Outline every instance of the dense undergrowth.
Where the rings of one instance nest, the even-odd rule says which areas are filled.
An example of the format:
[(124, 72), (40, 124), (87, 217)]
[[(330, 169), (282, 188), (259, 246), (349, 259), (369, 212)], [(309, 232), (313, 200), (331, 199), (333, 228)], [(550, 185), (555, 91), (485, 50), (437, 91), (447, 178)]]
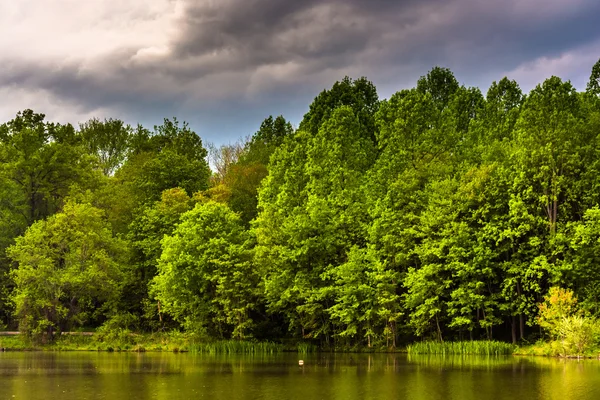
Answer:
[(589, 346), (579, 352), (573, 351), (569, 351), (568, 343), (558, 340), (550, 342), (542, 341), (541, 340), (533, 344), (519, 346), (515, 351), (514, 355), (527, 356), (543, 356), (550, 357), (573, 358), (600, 358), (600, 346), (597, 345)]

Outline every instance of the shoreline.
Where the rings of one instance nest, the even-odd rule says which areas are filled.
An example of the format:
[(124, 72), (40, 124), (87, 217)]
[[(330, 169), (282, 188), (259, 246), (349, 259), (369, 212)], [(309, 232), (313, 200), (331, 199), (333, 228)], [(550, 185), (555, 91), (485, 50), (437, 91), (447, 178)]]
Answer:
[(491, 356), (537, 357), (578, 360), (585, 359), (595, 359), (600, 360), (600, 353), (594, 349), (579, 355), (568, 355), (552, 354), (551, 343), (541, 343), (517, 346), (512, 353), (501, 354), (497, 353), (453, 352), (413, 352), (409, 350), (414, 343), (401, 347), (393, 348), (385, 348), (321, 349), (314, 345), (302, 346), (303, 342), (286, 344), (271, 342), (230, 341), (200, 341), (184, 334), (178, 333), (143, 334), (135, 333), (129, 333), (105, 340), (95, 338), (95, 332), (65, 332), (52, 343), (42, 344), (33, 344), (31, 340), (13, 332), (1, 332), (0, 337), (0, 352), (81, 352), (174, 353), (209, 354), (246, 354), (251, 355), (287, 353), (309, 354), (314, 353), (363, 354), (406, 354), (417, 356)]
[[(135, 343), (119, 343), (112, 341), (97, 341), (93, 339), (93, 335), (63, 335), (57, 342), (45, 344), (33, 344), (29, 341), (17, 335), (10, 336), (0, 335), (0, 352), (95, 352), (118, 353), (182, 353), (216, 355), (221, 354), (229, 354), (264, 355), (286, 353), (309, 354), (313, 353), (364, 354), (405, 354), (413, 356), (466, 356), (489, 357), (538, 357), (570, 360), (595, 359), (600, 360), (600, 353), (595, 351), (580, 355), (557, 355), (549, 354), (547, 347), (536, 345), (518, 346), (513, 353), (507, 354), (455, 353), (411, 353), (408, 349), (409, 345), (392, 349), (363, 348), (359, 349), (320, 349), (315, 347), (307, 351), (301, 351), (296, 346), (277, 344), (270, 342), (243, 342), (246, 350), (227, 349), (223, 346), (229, 342), (210, 342), (196, 343), (185, 340), (169, 340), (163, 337), (153, 338), (138, 334), (137, 337), (146, 339)], [(263, 346), (267, 343), (273, 347), (269, 350), (260, 350), (259, 346)], [(12, 340), (3, 340), (8, 337)]]

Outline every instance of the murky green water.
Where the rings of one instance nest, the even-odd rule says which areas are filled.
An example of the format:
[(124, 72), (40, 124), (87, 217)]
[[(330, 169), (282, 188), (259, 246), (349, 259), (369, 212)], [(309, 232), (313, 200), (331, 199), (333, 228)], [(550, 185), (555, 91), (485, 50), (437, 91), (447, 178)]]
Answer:
[(233, 400), (242, 399), (289, 400), (326, 399), (486, 399), (552, 399), (561, 400), (600, 399), (600, 360), (560, 360), (539, 358), (431, 357), (411, 357), (404, 355), (315, 355), (303, 357), (306, 365), (299, 367), (296, 353), (269, 357), (218, 356), (218, 357), (163, 353), (27, 353), (9, 352), (0, 354), (0, 399), (196, 399), (200, 398)]

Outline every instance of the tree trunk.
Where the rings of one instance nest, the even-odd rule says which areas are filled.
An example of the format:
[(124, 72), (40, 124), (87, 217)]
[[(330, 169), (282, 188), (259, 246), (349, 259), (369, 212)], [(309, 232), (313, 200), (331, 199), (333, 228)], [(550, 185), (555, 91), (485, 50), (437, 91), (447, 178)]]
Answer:
[(443, 342), (443, 339), (441, 330), (438, 317), (436, 314), (436, 323), (438, 335), (440, 342)]
[(554, 199), (553, 206), (552, 226), (551, 231), (552, 234), (555, 234), (556, 230), (557, 219), (558, 205), (558, 199)]
[[(521, 312), (521, 314), (519, 314), (519, 323), (520, 335), (520, 339), (523, 340), (524, 338), (524, 329), (525, 331), (524, 322), (524, 316)], [(517, 288), (517, 293), (519, 297), (522, 295), (522, 291), (520, 282), (517, 279), (516, 290)]]
[(519, 319), (520, 325), (519, 323), (520, 333), (520, 339), (523, 340), (524, 338), (525, 322), (523, 313), (519, 315)]
[(162, 326), (163, 321), (162, 316), (160, 302), (160, 300), (157, 301), (157, 305), (159, 320)]
[[(486, 336), (488, 340), (491, 340), (491, 326), (487, 326), (487, 323), (485, 327)], [(482, 311), (483, 319), (485, 319), (486, 318), (485, 311), (486, 310), (480, 310)]]

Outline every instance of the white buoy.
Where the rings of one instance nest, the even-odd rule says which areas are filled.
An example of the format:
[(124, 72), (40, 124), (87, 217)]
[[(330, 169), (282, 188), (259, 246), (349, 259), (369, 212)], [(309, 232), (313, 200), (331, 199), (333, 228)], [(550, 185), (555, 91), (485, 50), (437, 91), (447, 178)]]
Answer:
[(303, 360), (299, 360), (298, 363), (301, 367), (302, 366), (304, 365), (304, 361)]

